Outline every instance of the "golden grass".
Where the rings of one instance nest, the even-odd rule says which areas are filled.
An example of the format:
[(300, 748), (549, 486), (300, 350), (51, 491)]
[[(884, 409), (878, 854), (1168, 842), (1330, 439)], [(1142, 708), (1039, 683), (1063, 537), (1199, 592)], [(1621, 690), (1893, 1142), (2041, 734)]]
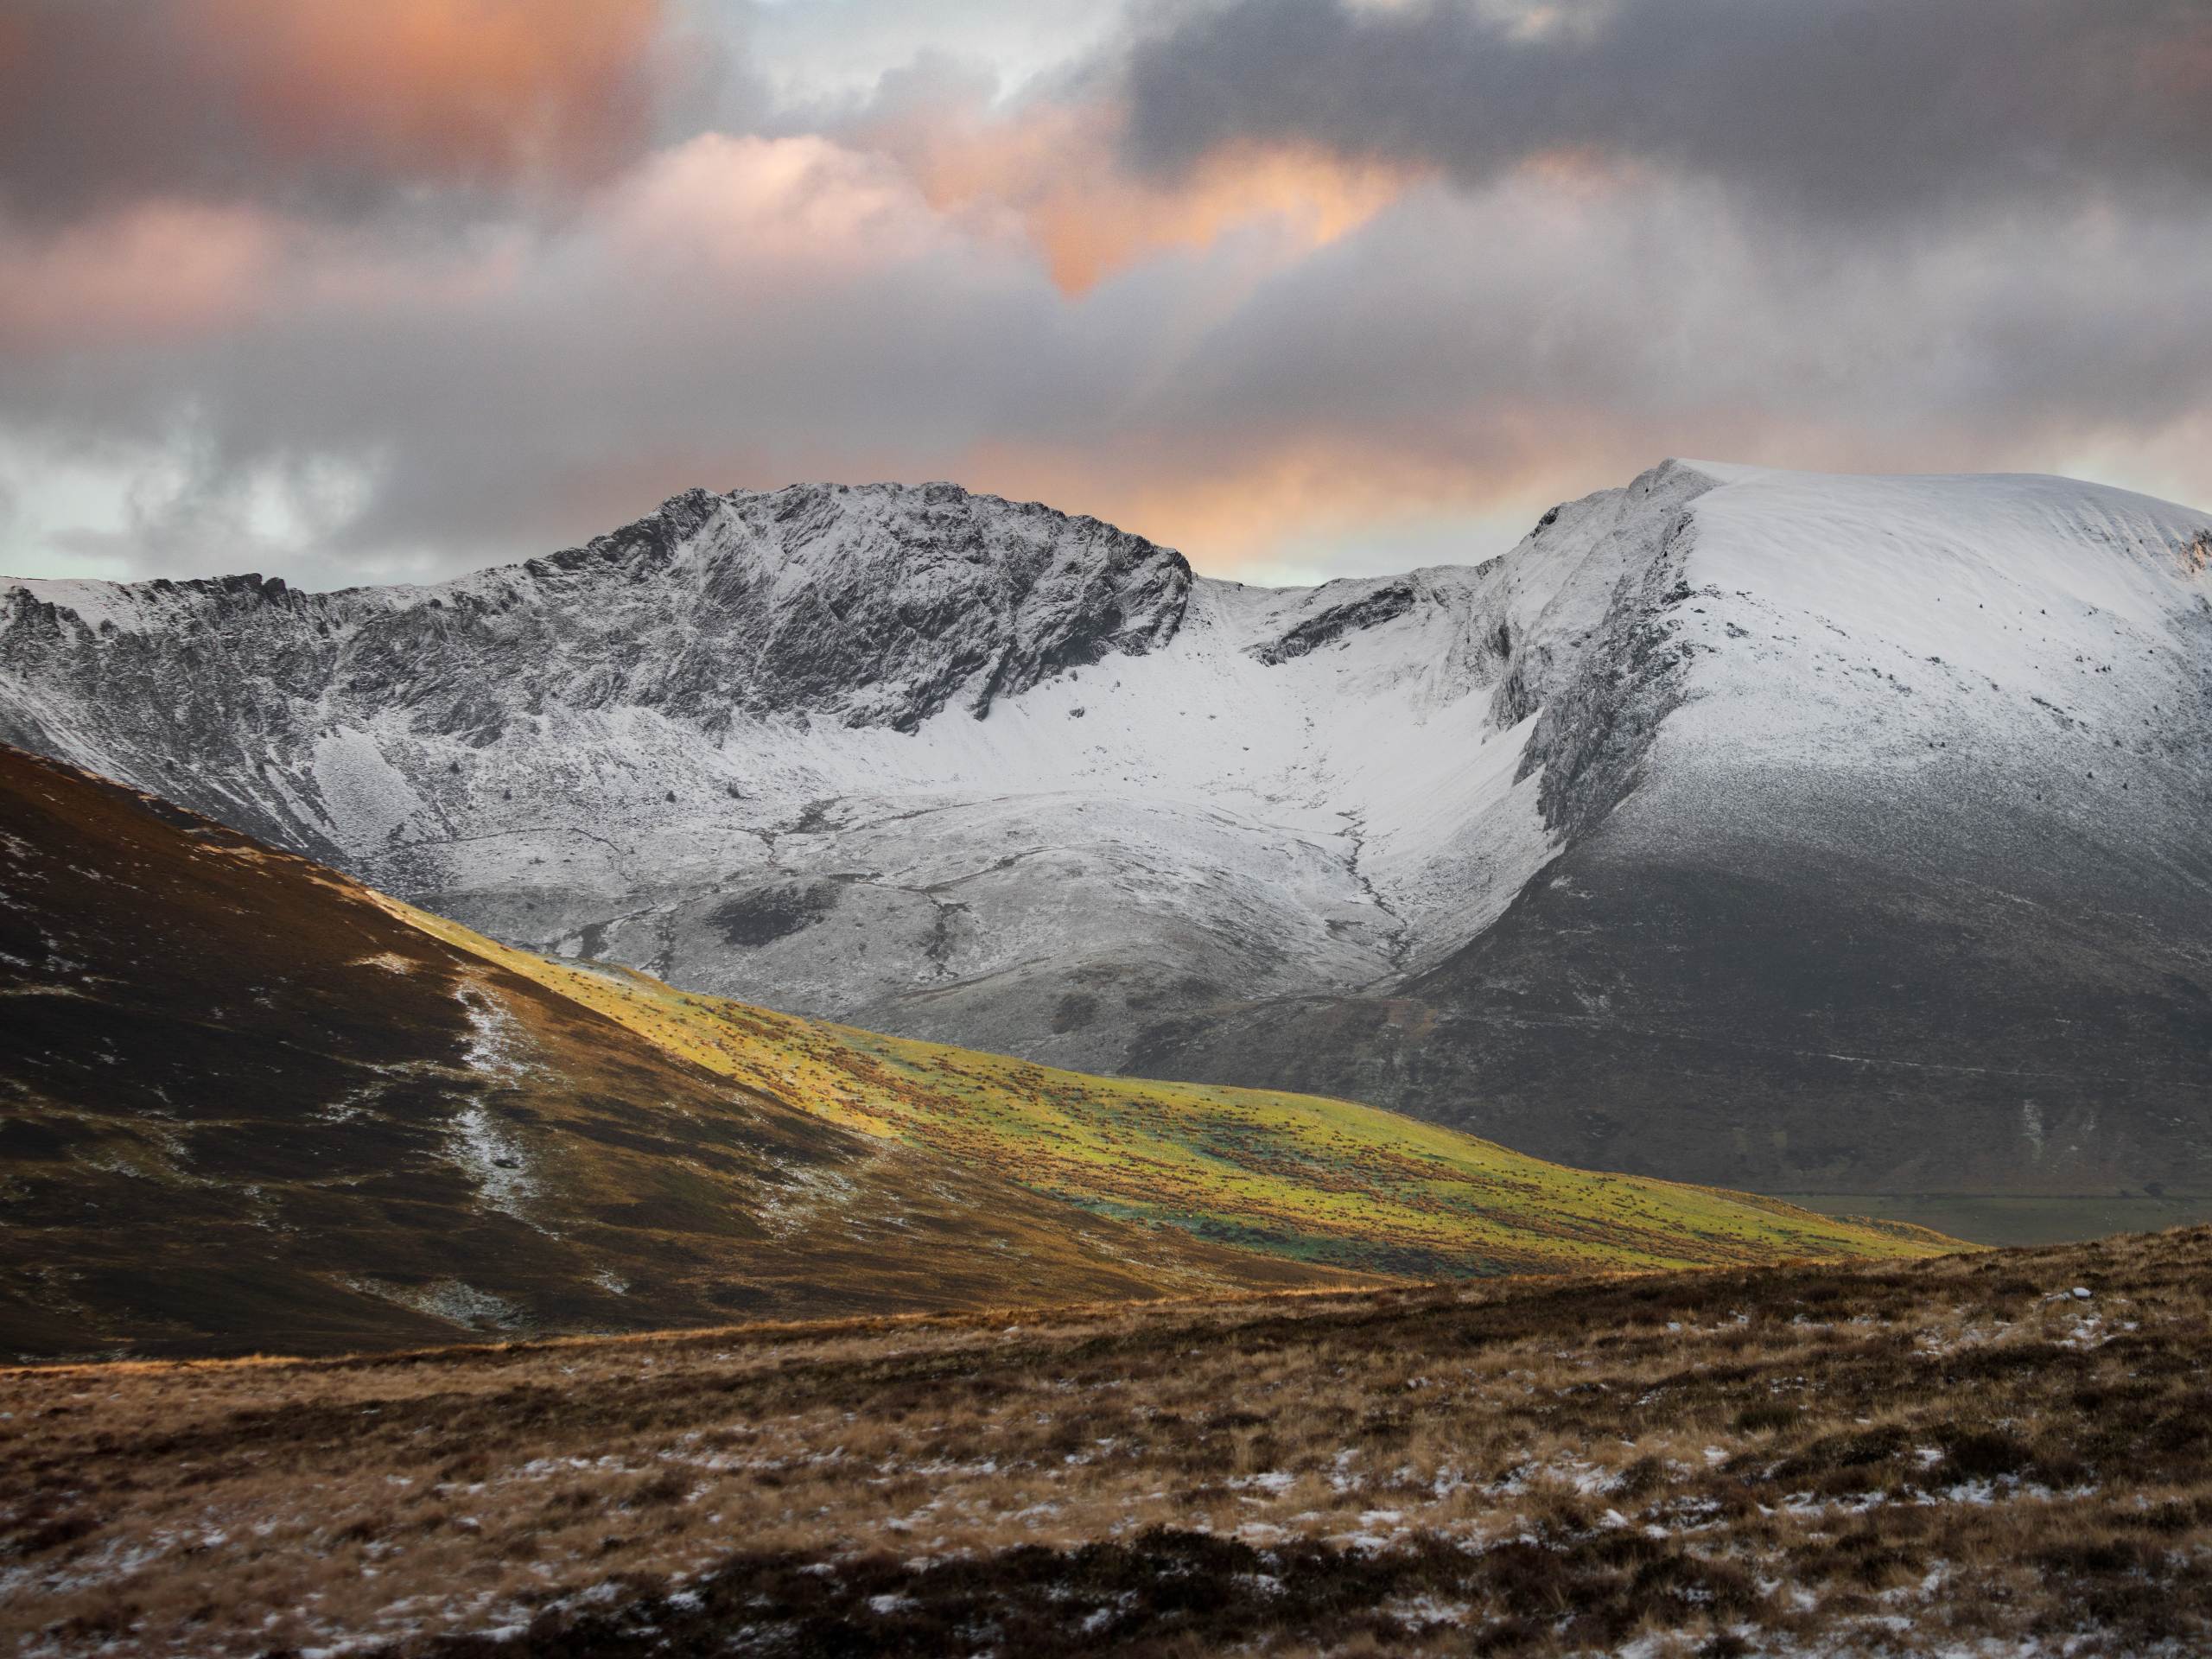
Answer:
[(1826, 1218), (1752, 1196), (1565, 1169), (1393, 1114), (1300, 1096), (1089, 1077), (842, 1028), (675, 991), (642, 976), (518, 952), (131, 791), (0, 747), (0, 859), (18, 902), (0, 915), (0, 991), (20, 989), (4, 1058), (7, 1226), (0, 1229), (0, 1355), (199, 1357), (264, 1344), (308, 1355), (504, 1334), (600, 1331), (1544, 1271), (1930, 1254), (1945, 1243), (1914, 1230)]
[(1180, 1228), (1207, 1240), (1319, 1266), (1407, 1276), (1678, 1267), (1829, 1257), (1913, 1257), (1961, 1248), (1957, 1243), (1910, 1226), (1821, 1216), (1774, 1199), (1650, 1179), (1582, 1171), (1546, 1162), (1456, 1131), (1347, 1102), (1271, 1091), (1090, 1076), (941, 1045), (891, 1038), (674, 989), (639, 973), (544, 958), (497, 944), (416, 907), (384, 898), (391, 912), (599, 1013), (663, 1049), (847, 1128), (929, 1150), (1105, 1217)]

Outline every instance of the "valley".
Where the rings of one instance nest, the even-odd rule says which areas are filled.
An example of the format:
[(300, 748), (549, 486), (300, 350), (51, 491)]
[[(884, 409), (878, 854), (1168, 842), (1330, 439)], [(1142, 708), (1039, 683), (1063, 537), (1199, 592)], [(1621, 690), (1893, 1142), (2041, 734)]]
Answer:
[(2202, 1659), (2212, 1641), (2212, 0), (0, 0), (0, 1659)]
[(2212, 1195), (2101, 1194), (2020, 1196), (1941, 1193), (1888, 1195), (1796, 1193), (1777, 1196), (1816, 1212), (1837, 1216), (1868, 1214), (1890, 1221), (1929, 1228), (1961, 1239), (1990, 1245), (2041, 1245), (2212, 1223)]

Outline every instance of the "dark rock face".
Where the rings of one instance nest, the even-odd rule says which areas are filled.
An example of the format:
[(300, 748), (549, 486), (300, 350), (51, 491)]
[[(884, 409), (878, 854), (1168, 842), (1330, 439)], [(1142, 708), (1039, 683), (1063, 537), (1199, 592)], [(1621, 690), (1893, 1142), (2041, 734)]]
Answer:
[(1496, 705), (1509, 725), (1541, 706), (1541, 713), (1518, 766), (1519, 778), (1540, 775), (1539, 806), (1548, 827), (1572, 841), (1590, 834), (1631, 790), (1662, 721), (1683, 701), (1688, 665), (1696, 647), (1680, 641), (1670, 613), (1694, 594), (1681, 575), (1691, 520), (1686, 509), (1669, 518), (1658, 554), (1649, 564), (1622, 577), (1595, 642), (1583, 652), (1550, 697), (1532, 706), (1526, 678), (1514, 677), (1501, 685)]
[(885, 725), (909, 732), (955, 701), (982, 719), (997, 698), (1020, 693), (1051, 674), (1116, 654), (1141, 654), (1172, 639), (1187, 598), (1192, 573), (1180, 556), (1100, 523), (934, 485), (911, 491), (789, 490), (767, 497), (730, 498), (732, 524), (710, 534), (700, 584), (711, 618), (653, 692), (671, 711), (714, 723), (736, 707), (750, 712), (821, 710), (852, 725)]
[(1834, 790), (1744, 779), (1729, 832), (1681, 833), (1701, 804), (1641, 793), (1541, 873), (1496, 925), (1441, 964), (1383, 995), (1224, 1008), (1201, 1027), (1162, 1024), (1138, 1051), (1138, 1070), (1370, 1097), (1547, 1156), (1569, 1150), (1604, 1167), (1772, 1191), (2091, 1192), (2212, 1190), (2212, 856), (2115, 858), (2063, 804), (1998, 830), (1961, 800), (1907, 791), (1880, 804)]
[(1607, 1167), (1788, 1192), (2139, 1192), (2157, 1180), (2183, 1193), (2212, 1191), (2212, 980), (2204, 960), (2202, 902), (2179, 904), (2154, 927), (2076, 907), (2035, 914), (1957, 868), (1896, 881), (1893, 844), (1871, 840), (1857, 857), (1742, 842), (1663, 857), (1619, 820), (1554, 864), (1480, 939), (1390, 997), (1230, 1009), (1202, 1028), (1156, 1028), (1138, 1067), (1177, 1077), (1224, 1077), (1372, 1098), (1553, 1158), (1569, 1151)]
[(720, 930), (726, 943), (742, 948), (756, 948), (798, 932), (825, 919), (836, 907), (836, 887), (833, 883), (821, 882), (804, 885), (784, 884), (724, 900), (709, 912), (705, 920)]
[[(537, 593), (503, 586), (463, 601), (469, 626), (456, 651), (446, 617), (416, 613), (410, 651), (433, 644), (463, 660), (496, 655), (531, 712), (555, 695), (571, 707), (633, 704), (719, 726), (734, 712), (825, 714), (847, 724), (911, 730), (957, 699), (981, 719), (998, 696), (1018, 694), (1046, 675), (1116, 652), (1142, 653), (1173, 636), (1192, 576), (1181, 556), (1101, 524), (932, 484), (915, 489), (817, 486), (717, 498), (700, 491), (673, 499), (660, 513), (568, 554), (524, 566)], [(656, 616), (636, 614), (658, 598)]]
[(402, 712), (411, 732), (484, 747), (550, 710), (650, 709), (718, 731), (737, 713), (806, 716), (909, 731), (954, 702), (976, 716), (1066, 668), (1155, 650), (1175, 635), (1193, 578), (1180, 555), (1099, 522), (938, 486), (797, 486), (772, 493), (686, 493), (647, 518), (575, 550), (433, 587), (302, 594), (251, 575), (111, 589), (124, 626), (12, 588), (3, 596), (8, 672), (0, 676), (0, 741), (86, 758), (258, 834), (336, 856), (316, 800), (261, 780), (327, 730)]
[(1248, 647), (1249, 654), (1271, 667), (1306, 654), (1353, 631), (1372, 627), (1407, 613), (1416, 602), (1412, 584), (1400, 582), (1381, 586), (1345, 602), (1331, 605), (1299, 622), (1278, 639)]

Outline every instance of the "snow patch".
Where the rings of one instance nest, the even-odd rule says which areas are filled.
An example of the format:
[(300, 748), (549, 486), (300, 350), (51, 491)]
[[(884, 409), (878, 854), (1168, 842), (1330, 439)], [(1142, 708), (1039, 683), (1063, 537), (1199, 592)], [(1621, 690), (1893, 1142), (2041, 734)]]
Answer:
[(349, 1287), (413, 1310), (473, 1330), (512, 1330), (525, 1324), (524, 1312), (511, 1300), (456, 1279), (445, 1279), (418, 1286), (401, 1285), (372, 1278), (353, 1277), (343, 1281)]

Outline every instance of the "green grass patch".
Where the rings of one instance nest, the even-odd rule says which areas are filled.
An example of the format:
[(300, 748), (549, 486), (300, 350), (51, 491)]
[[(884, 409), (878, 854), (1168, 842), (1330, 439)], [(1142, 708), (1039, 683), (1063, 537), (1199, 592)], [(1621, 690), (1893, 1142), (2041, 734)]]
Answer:
[(535, 979), (690, 1060), (844, 1127), (924, 1148), (1103, 1216), (1139, 1219), (1284, 1259), (1402, 1276), (1649, 1269), (1799, 1259), (1926, 1256), (1958, 1248), (1956, 1242), (1908, 1225), (1845, 1220), (1776, 1198), (1554, 1165), (1456, 1131), (1350, 1102), (1274, 1091), (1091, 1076), (948, 1046), (893, 1038), (673, 989), (639, 974), (541, 958), (496, 944), (441, 918), (400, 906), (417, 925)]

